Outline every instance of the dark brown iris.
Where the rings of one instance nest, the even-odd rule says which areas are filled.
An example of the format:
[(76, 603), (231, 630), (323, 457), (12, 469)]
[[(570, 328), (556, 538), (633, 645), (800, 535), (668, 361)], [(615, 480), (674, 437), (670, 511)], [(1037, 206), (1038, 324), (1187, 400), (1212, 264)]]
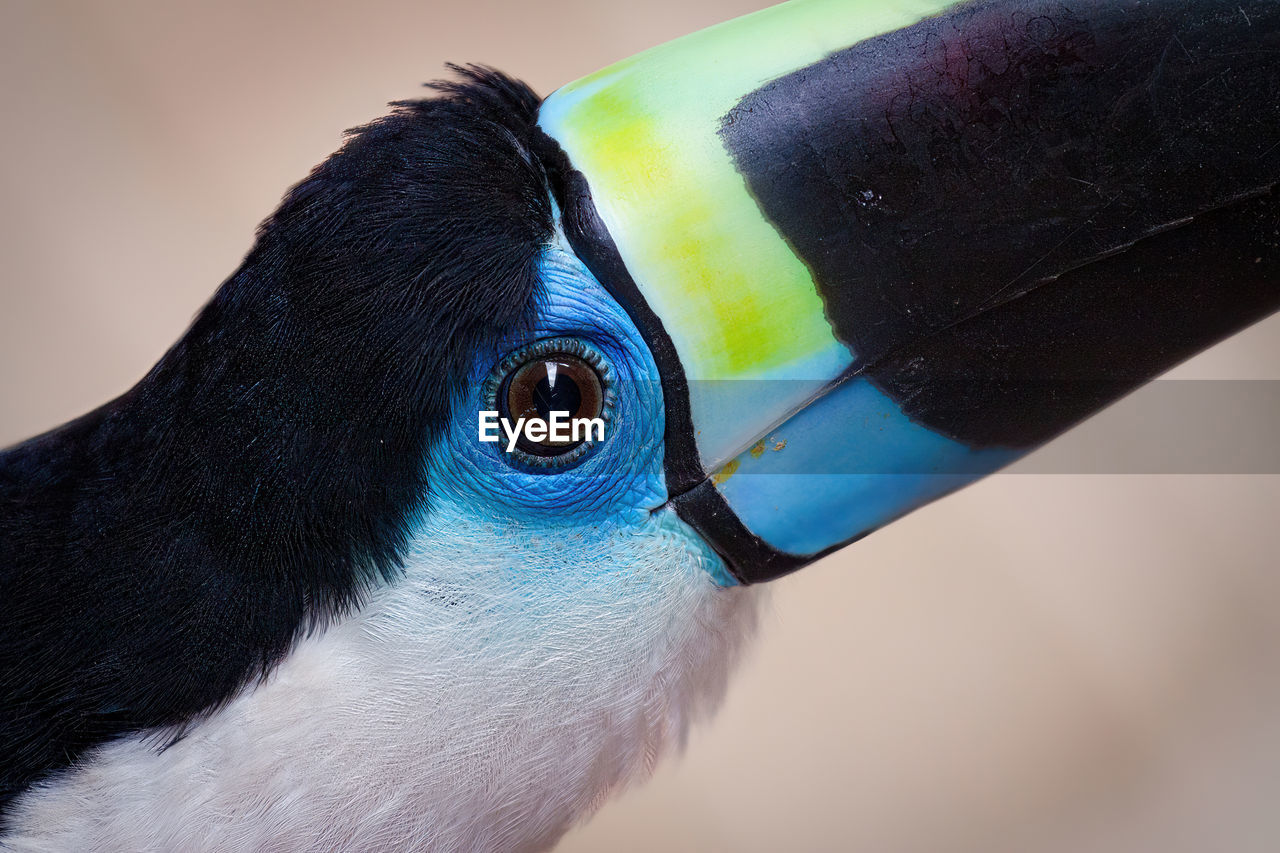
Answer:
[[(514, 424), (520, 418), (528, 419), (537, 418), (550, 423), (551, 412), (566, 412), (568, 419), (600, 417), (604, 403), (604, 391), (600, 378), (592, 366), (577, 356), (566, 353), (556, 353), (532, 359), (519, 367), (509, 377), (498, 397), (506, 410), (501, 414)], [(526, 452), (543, 456), (555, 456), (566, 452), (581, 444), (580, 440), (532, 442), (522, 436), (518, 446)], [(566, 425), (565, 431), (572, 434)]]

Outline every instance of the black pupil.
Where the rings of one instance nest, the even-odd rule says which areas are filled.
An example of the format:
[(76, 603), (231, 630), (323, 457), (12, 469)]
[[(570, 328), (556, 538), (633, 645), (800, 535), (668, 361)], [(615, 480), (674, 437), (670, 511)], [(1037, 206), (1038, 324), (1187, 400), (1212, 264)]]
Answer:
[(554, 411), (567, 412), (569, 417), (573, 417), (579, 412), (582, 401), (581, 391), (577, 383), (562, 370), (555, 372), (555, 384), (551, 384), (551, 376), (550, 372), (536, 383), (533, 393), (533, 402), (540, 418), (550, 420), (550, 413)]

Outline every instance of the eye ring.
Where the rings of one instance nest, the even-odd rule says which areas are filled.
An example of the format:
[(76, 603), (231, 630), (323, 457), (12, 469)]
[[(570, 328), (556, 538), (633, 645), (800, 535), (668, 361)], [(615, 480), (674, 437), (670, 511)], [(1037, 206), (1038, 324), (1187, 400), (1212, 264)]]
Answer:
[[(555, 337), (536, 341), (519, 348), (502, 358), (490, 373), (482, 389), (482, 399), (487, 410), (494, 411), (514, 424), (517, 416), (532, 414), (532, 406), (536, 405), (540, 414), (552, 400), (565, 401), (579, 409), (571, 417), (599, 418), (604, 424), (603, 440), (590, 430), (584, 440), (576, 442), (547, 442), (531, 444), (523, 435), (514, 449), (508, 453), (506, 431), (499, 430), (499, 448), (502, 456), (514, 467), (533, 473), (555, 473), (577, 465), (611, 434), (611, 421), (615, 400), (615, 373), (609, 361), (598, 348), (579, 338)], [(557, 376), (571, 380), (549, 395), (548, 379), (555, 382)]]

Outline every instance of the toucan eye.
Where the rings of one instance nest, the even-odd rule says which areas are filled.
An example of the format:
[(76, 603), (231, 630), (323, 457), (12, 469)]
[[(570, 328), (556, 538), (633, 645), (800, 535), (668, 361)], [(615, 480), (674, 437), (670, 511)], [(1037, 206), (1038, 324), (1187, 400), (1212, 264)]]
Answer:
[[(508, 376), (500, 393), (500, 414), (511, 422), (539, 420), (549, 423), (553, 422), (553, 413), (566, 420), (597, 418), (602, 410), (604, 390), (600, 379), (591, 365), (577, 356), (566, 353), (551, 353), (525, 362)], [(581, 438), (575, 441), (570, 430), (570, 437), (552, 436), (540, 441), (523, 439), (522, 450), (540, 455), (560, 455), (581, 443)]]
[(521, 467), (537, 469), (561, 469), (577, 463), (597, 444), (604, 440), (613, 400), (613, 372), (607, 360), (594, 346), (575, 338), (554, 338), (534, 342), (506, 356), (493, 371), (485, 390), (485, 396), (504, 424), (501, 445), (505, 452), (509, 444), (509, 430), (518, 430), (515, 446), (509, 455)]

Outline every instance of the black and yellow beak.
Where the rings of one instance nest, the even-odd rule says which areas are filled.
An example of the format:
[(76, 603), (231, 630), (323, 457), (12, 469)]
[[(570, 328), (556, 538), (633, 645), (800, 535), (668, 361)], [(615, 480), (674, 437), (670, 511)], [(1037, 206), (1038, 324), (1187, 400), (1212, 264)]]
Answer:
[(795, 0), (650, 50), (555, 92), (542, 106), (540, 124), (561, 149), (563, 219), (572, 246), (631, 314), (656, 355), (666, 400), (666, 484), (678, 513), (708, 538), (743, 583), (783, 574), (1015, 459), (1188, 356), (1280, 308), (1280, 4), (1271, 0), (985, 0), (956, 4), (934, 0)]

